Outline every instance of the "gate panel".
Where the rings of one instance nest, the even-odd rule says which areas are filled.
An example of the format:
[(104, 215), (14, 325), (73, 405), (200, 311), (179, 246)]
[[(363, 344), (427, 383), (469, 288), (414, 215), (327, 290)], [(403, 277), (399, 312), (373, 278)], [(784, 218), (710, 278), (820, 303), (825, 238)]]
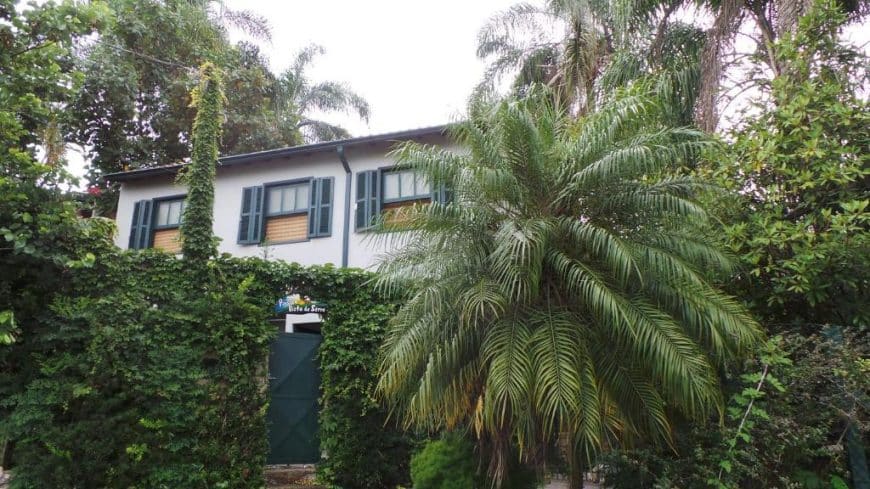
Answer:
[(296, 333), (280, 333), (272, 345), (269, 362), (271, 401), (268, 411), (270, 453), (267, 459), (268, 464), (291, 464), (316, 463), (320, 457), (317, 419), (320, 378), (316, 355), (321, 339), (321, 335)]

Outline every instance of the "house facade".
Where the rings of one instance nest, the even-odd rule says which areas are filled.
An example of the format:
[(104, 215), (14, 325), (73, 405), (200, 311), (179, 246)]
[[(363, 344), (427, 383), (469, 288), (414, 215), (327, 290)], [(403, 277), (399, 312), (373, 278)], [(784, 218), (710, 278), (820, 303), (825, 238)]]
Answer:
[[(370, 238), (369, 228), (383, 211), (446, 198), (446, 191), (434, 188), (412, 171), (399, 170), (389, 154), (398, 142), (410, 141), (443, 146), (448, 144), (445, 125), (219, 158), (215, 181), (214, 234), (220, 238), (219, 251), (238, 256), (260, 256), (308, 265), (331, 264), (344, 267), (371, 268), (386, 245)], [(269, 428), (269, 464), (315, 464), (321, 456), (318, 438), (318, 404), (320, 380), (317, 357), (323, 315), (313, 312), (297, 313), (276, 314), (272, 320), (279, 332), (272, 344), (269, 359), (270, 404), (266, 415)], [(188, 189), (176, 182), (182, 164), (110, 174), (105, 179), (120, 184), (120, 196), (116, 215), (118, 247), (133, 249), (154, 248), (180, 253), (179, 228)]]
[[(215, 183), (214, 234), (220, 238), (219, 251), (238, 256), (260, 256), (308, 265), (332, 263), (337, 266), (370, 268), (385, 249), (366, 233), (374, 219), (385, 210), (445, 198), (444, 190), (432, 188), (427, 181), (410, 171), (397, 171), (389, 152), (396, 144), (405, 141), (415, 141), (426, 144), (448, 145), (444, 126), (430, 127), (324, 143), (312, 144), (220, 158)], [(172, 252), (180, 252), (179, 227), (186, 195), (186, 188), (175, 181), (182, 164), (110, 174), (105, 179), (121, 184), (116, 220), (118, 229), (116, 244), (123, 248), (158, 248)]]

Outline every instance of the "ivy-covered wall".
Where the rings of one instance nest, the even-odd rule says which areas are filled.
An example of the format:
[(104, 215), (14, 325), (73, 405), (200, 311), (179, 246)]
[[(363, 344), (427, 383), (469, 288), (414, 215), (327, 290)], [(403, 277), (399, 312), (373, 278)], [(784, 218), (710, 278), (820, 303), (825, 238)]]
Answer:
[(385, 423), (385, 415), (371, 396), (378, 349), (384, 325), (392, 309), (371, 291), (366, 272), (325, 267), (308, 267), (256, 259), (220, 258), (209, 263), (210, 283), (194, 283), (182, 261), (156, 251), (114, 252), (100, 255), (93, 267), (66, 271), (64, 290), (44, 296), (45, 307), (23, 320), (20, 342), (0, 350), (0, 364), (19, 367), (0, 372), (0, 386), (7, 395), (0, 402), (0, 436), (14, 440), (15, 488), (72, 487), (203, 487), (261, 488), (267, 448), (265, 415), (268, 399), (265, 381), (268, 350), (276, 329), (267, 322), (274, 300), (289, 286), (330, 304), (320, 356), (323, 383), (321, 442), (328, 455), (320, 465), (321, 477), (330, 485), (347, 489), (393, 487), (407, 478), (407, 447), (402, 435)]
[(319, 480), (334, 488), (349, 489), (391, 489), (410, 482), (409, 469), (410, 449), (408, 437), (391, 422), (373, 395), (377, 372), (378, 353), (385, 333), (386, 324), (394, 310), (394, 305), (378, 295), (369, 284), (371, 274), (357, 269), (339, 269), (331, 266), (311, 267), (248, 258), (220, 260), (220, 268), (241, 277), (252, 273), (256, 278), (257, 295), (273, 302), (277, 293), (291, 286), (317, 300), (326, 302), (328, 309), (322, 329), (323, 340), (319, 352), (322, 391), (320, 417), (321, 449), (326, 455), (318, 465)]

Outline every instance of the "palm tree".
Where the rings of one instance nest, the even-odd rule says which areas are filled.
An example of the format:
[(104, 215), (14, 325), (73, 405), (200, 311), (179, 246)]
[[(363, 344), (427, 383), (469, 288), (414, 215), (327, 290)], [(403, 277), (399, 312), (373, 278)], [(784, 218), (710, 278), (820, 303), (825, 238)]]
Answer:
[(673, 412), (699, 419), (722, 405), (716, 369), (748, 352), (761, 337), (760, 329), (742, 306), (710, 284), (709, 273), (728, 270), (730, 261), (695, 230), (708, 216), (694, 196), (707, 186), (675, 171), (709, 144), (699, 132), (663, 126), (660, 103), (639, 86), (618, 93), (598, 111), (576, 121), (552, 102), (552, 94), (537, 85), (524, 99), (473, 105), (468, 120), (453, 127), (452, 135), (468, 152), (459, 154), (410, 142), (394, 151), (401, 165), (425, 174), (433, 186), (444, 185), (452, 191), (452, 202), (406, 208), (400, 217), (384, 217), (375, 236), (399, 245), (379, 261), (377, 283), (386, 293), (403, 294), (403, 304), (392, 321), (384, 349), (378, 391), (409, 426), (435, 430), (471, 426), (494, 450), (490, 471), (497, 481), (504, 475), (509, 446), (517, 446), (526, 461), (534, 462), (558, 438), (566, 440), (575, 469), (601, 448), (641, 438), (668, 442)]
[(585, 0), (549, 0), (544, 7), (518, 4), (494, 16), (479, 33), (477, 55), (490, 61), (480, 90), (491, 90), (502, 76), (514, 74), (514, 92), (520, 95), (529, 84), (542, 83), (551, 87), (559, 104), (580, 115), (593, 110), (597, 101), (604, 100), (609, 92), (654, 74), (657, 79), (657, 92), (671, 111), (676, 122), (682, 124), (691, 123), (700, 83), (700, 53), (706, 39), (702, 30), (670, 19), (681, 4), (676, 0), (650, 2)]
[[(722, 103), (745, 91), (752, 80), (725, 81), (729, 72), (741, 79), (751, 69), (741, 61), (747, 57), (736, 51), (733, 42), (742, 26), (745, 35), (755, 40), (753, 63), (760, 58), (770, 76), (776, 76), (787, 67), (779, 66), (774, 50), (776, 41), (784, 34), (795, 29), (800, 16), (806, 13), (813, 0), (761, 0), (750, 2), (735, 0), (706, 0), (702, 1), (672, 0), (547, 0), (543, 8), (525, 4), (519, 4), (495, 16), (479, 33), (478, 56), (491, 61), (481, 87), (487, 88), (508, 72), (516, 75), (515, 86), (522, 88), (529, 83), (542, 82), (557, 88), (556, 96), (574, 104), (580, 114), (593, 108), (594, 102), (614, 87), (612, 81), (633, 82), (640, 76), (660, 75), (660, 95), (679, 106), (678, 113), (686, 114), (685, 104), (691, 102), (694, 124), (707, 132), (713, 132), (718, 128)], [(677, 22), (672, 19), (682, 9), (696, 9), (699, 18), (710, 17), (714, 22), (706, 29)], [(859, 0), (845, 0), (837, 3), (853, 19), (861, 19), (870, 12), (870, 2)], [(677, 39), (688, 44), (667, 45), (668, 41)]]
[(515, 74), (514, 89), (518, 94), (531, 84), (540, 83), (548, 85), (560, 105), (577, 113), (583, 113), (591, 108), (594, 102), (594, 86), (607, 53), (612, 50), (609, 41), (610, 34), (601, 3), (591, 4), (585, 0), (548, 0), (544, 7), (521, 3), (495, 15), (478, 33), (477, 57), (491, 61), (478, 90), (491, 90), (504, 75)]
[(330, 81), (314, 83), (306, 77), (306, 70), (317, 55), (323, 54), (323, 48), (316, 45), (310, 45), (297, 53), (291, 66), (277, 78), (274, 109), (279, 130), (295, 132), (301, 136), (302, 142), (308, 143), (333, 140), (349, 137), (349, 132), (342, 127), (314, 118), (316, 112), (337, 112), (354, 113), (362, 120), (368, 122), (370, 108), (367, 101), (344, 84)]

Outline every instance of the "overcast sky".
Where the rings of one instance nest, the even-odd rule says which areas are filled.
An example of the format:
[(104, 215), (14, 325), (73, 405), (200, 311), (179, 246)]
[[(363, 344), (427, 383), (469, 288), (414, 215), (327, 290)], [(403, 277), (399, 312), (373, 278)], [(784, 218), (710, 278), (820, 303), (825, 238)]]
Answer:
[(493, 14), (515, 4), (519, 0), (443, 0), (434, 2), (415, 0), (325, 0), (311, 1), (227, 0), (226, 7), (233, 9), (248, 9), (265, 16), (270, 22), (273, 30), (271, 43), (259, 43), (270, 61), (273, 71), (279, 72), (288, 66), (297, 50), (311, 43), (322, 45), (327, 52), (315, 61), (310, 72), (311, 79), (345, 82), (371, 104), (372, 114), (368, 125), (348, 116), (339, 115), (326, 120), (340, 123), (355, 136), (399, 130), (451, 122), (463, 108), (472, 89), (481, 79), (484, 64), (475, 57), (477, 32)]

